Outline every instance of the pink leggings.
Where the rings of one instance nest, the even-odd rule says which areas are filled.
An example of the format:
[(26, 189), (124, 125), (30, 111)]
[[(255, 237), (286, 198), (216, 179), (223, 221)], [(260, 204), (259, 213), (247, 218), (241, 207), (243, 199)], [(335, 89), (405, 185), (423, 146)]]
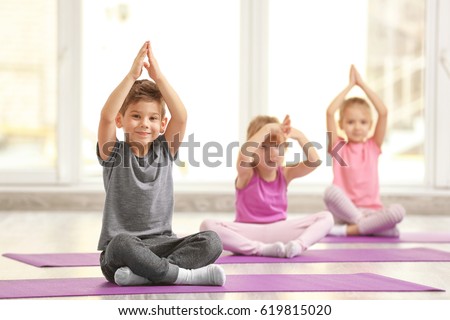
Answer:
[(334, 223), (333, 217), (329, 211), (324, 211), (300, 218), (263, 224), (232, 222), (224, 222), (208, 219), (202, 222), (200, 229), (202, 231), (210, 230), (214, 231), (218, 234), (222, 241), (224, 249), (236, 253), (246, 255), (257, 255), (262, 244), (281, 242), (286, 243), (290, 241), (297, 241), (304, 250), (327, 235)]

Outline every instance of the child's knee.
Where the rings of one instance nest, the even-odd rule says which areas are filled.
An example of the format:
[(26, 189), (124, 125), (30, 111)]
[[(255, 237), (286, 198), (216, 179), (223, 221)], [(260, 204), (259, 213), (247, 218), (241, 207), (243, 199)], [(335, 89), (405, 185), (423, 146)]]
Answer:
[(216, 227), (217, 223), (215, 220), (209, 219), (207, 219), (203, 221), (200, 226), (200, 231), (214, 231)]
[(220, 238), (215, 231), (207, 230), (201, 232), (196, 236), (200, 238), (199, 239), (202, 247), (203, 256), (204, 260), (208, 264), (212, 263), (222, 254), (223, 248), (222, 242)]
[(218, 253), (220, 254), (223, 250), (222, 242), (220, 238), (216, 232), (209, 230), (203, 232), (203, 236), (206, 238), (209, 248), (210, 251), (214, 253)]
[(397, 223), (401, 222), (404, 218), (406, 214), (406, 212), (403, 206), (399, 204), (394, 204), (389, 206), (389, 210), (392, 214), (394, 218)]
[(325, 222), (330, 228), (334, 226), (335, 223), (334, 218), (331, 212), (327, 211), (325, 211), (320, 214), (322, 214), (322, 218)]
[(330, 229), (333, 227), (335, 222), (334, 219), (333, 215), (328, 211), (323, 211), (316, 214), (317, 216), (317, 220), (315, 221), (320, 221), (321, 225), (325, 228)]
[(340, 194), (340, 189), (333, 185), (327, 187), (324, 193), (324, 201), (326, 204), (331, 203), (336, 201)]
[(121, 252), (125, 252), (129, 251), (130, 247), (136, 241), (136, 237), (133, 236), (125, 233), (121, 233), (113, 237), (111, 241), (109, 243), (107, 249), (108, 251)]

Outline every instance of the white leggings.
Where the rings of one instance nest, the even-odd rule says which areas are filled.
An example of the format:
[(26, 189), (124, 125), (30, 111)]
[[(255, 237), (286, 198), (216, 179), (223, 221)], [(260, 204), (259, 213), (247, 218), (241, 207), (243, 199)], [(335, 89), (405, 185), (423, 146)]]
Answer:
[(211, 230), (216, 232), (222, 240), (223, 248), (234, 253), (245, 255), (256, 255), (260, 253), (261, 247), (264, 244), (279, 242), (287, 243), (290, 241), (297, 241), (304, 250), (320, 240), (327, 235), (334, 223), (333, 217), (329, 211), (322, 211), (302, 218), (286, 220), (270, 223), (259, 224), (255, 223), (225, 222), (208, 219), (202, 222), (200, 229), (202, 231)]

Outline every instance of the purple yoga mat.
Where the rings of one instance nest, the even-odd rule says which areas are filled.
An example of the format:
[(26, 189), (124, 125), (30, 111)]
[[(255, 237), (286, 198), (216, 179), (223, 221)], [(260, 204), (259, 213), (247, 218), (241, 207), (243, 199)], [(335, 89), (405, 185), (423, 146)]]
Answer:
[[(290, 259), (268, 257), (252, 256), (240, 256), (236, 255), (220, 257), (216, 263), (222, 264), (241, 263), (309, 263), (342, 262), (445, 262), (450, 261), (450, 252), (447, 252), (433, 249), (423, 248), (401, 249), (403, 248), (379, 248), (377, 249), (334, 249), (308, 250), (303, 255)], [(4, 254), (6, 257), (39, 267), (63, 267), (86, 266), (99, 266), (99, 253), (69, 253), (63, 254), (53, 253), (51, 254)]]
[(328, 236), (322, 239), (319, 243), (450, 243), (450, 233), (445, 233), (441, 232), (435, 233), (415, 232), (417, 233), (401, 233), (400, 238), (388, 237), (362, 236), (351, 236), (347, 237), (343, 236)]
[(307, 250), (304, 254), (290, 259), (270, 257), (252, 256), (241, 256), (237, 255), (225, 256), (221, 257), (215, 262), (219, 264), (257, 263), (309, 263), (332, 262), (431, 262), (450, 262), (450, 252), (447, 252), (433, 249), (423, 248), (404, 249), (396, 248), (383, 248), (379, 249), (337, 249)]
[(99, 259), (100, 253), (56, 253), (34, 254), (27, 254), (7, 253), (2, 255), (4, 256), (24, 263), (38, 267), (71, 267), (94, 266), (99, 266)]
[(267, 274), (255, 275), (229, 275), (224, 287), (212, 286), (144, 286), (122, 287), (109, 283), (103, 278), (79, 278), (57, 279), (11, 280), (0, 280), (0, 298), (4, 299), (13, 298), (62, 297), (77, 296), (120, 295), (141, 294), (160, 294), (232, 292), (345, 292), (349, 291), (366, 292), (402, 292), (425, 291), (445, 291), (440, 289), (369, 273), (360, 273), (356, 274), (325, 274), (279, 275)]

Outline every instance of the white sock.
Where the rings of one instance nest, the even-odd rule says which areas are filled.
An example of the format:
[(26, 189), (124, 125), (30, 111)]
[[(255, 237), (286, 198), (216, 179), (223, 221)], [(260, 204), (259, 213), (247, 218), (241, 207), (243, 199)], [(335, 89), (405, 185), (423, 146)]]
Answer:
[(130, 268), (126, 267), (122, 267), (118, 269), (117, 269), (114, 275), (114, 279), (116, 284), (120, 286), (131, 286), (146, 285), (151, 283), (150, 280), (140, 276), (133, 273)]
[(195, 269), (189, 269), (179, 268), (178, 276), (174, 283), (174, 284), (191, 285), (207, 285), (220, 286), (224, 285), (226, 278), (225, 272), (221, 266), (213, 264), (201, 268)]
[(298, 242), (294, 241), (289, 241), (285, 246), (285, 257), (288, 258), (292, 258), (299, 255), (303, 252), (303, 248), (302, 247)]
[(334, 225), (331, 230), (330, 229), (329, 235), (334, 236), (347, 236), (347, 225)]
[(285, 257), (285, 247), (283, 243), (281, 242), (276, 242), (274, 243), (266, 244), (262, 244), (259, 253), (257, 254), (261, 256), (278, 257)]

